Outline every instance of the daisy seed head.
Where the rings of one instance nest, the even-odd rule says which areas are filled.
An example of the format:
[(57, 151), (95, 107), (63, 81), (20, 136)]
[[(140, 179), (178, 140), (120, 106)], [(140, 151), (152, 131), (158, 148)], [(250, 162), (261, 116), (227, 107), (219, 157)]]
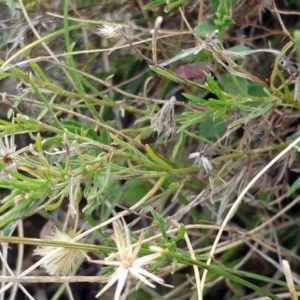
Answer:
[[(47, 273), (51, 275), (70, 275), (75, 274), (78, 264), (81, 264), (85, 259), (89, 259), (86, 253), (82, 250), (66, 248), (62, 248), (59, 252), (52, 256), (51, 256), (40, 265), (45, 268)], [(72, 242), (73, 237), (72, 231), (68, 234), (61, 232), (57, 227), (53, 226), (52, 230), (51, 235), (46, 237), (50, 240), (60, 241), (67, 242)], [(57, 248), (53, 246), (41, 246), (34, 250), (34, 255), (38, 255), (44, 257)]]
[(99, 35), (105, 38), (108, 38), (117, 39), (121, 37), (121, 33), (122, 27), (121, 25), (117, 25), (113, 23), (109, 24), (103, 24), (98, 27), (98, 31), (97, 31)]

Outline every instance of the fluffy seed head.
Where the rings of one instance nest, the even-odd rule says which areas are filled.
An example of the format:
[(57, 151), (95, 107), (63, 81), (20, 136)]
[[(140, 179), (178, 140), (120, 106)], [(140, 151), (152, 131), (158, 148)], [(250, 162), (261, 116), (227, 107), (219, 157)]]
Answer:
[[(62, 248), (59, 252), (52, 256), (51, 256), (41, 264), (46, 270), (47, 273), (51, 275), (66, 275), (75, 274), (77, 266), (82, 263), (84, 259), (88, 257), (84, 251), (82, 250), (66, 248)], [(52, 227), (52, 236), (47, 236), (48, 239), (57, 241), (70, 242), (73, 238), (72, 233), (68, 234), (61, 232), (57, 227)], [(34, 255), (38, 255), (43, 257), (47, 255), (51, 252), (56, 249), (56, 247), (48, 246), (41, 246), (34, 250)]]

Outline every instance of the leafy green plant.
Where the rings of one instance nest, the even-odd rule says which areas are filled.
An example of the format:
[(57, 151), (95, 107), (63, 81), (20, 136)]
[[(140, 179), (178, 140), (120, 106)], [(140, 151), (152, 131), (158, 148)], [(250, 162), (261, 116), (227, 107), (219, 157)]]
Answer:
[[(194, 20), (195, 12), (187, 0), (138, 2), (140, 7), (133, 10), (129, 1), (95, 4), (65, 1), (50, 9), (45, 3), (4, 2), (11, 10), (6, 20), (18, 19), (11, 34), (4, 34), (1, 61), (0, 87), (3, 99), (0, 103), (0, 185), (1, 191), (0, 214), (3, 272), (0, 294), (5, 293), (16, 282), (31, 280), (38, 282), (59, 282), (62, 286), (53, 294), (47, 288), (47, 297), (58, 300), (63, 293), (73, 300), (72, 282), (97, 283), (100, 296), (116, 283), (115, 299), (126, 293), (129, 298), (137, 295), (151, 299), (226, 299), (255, 299), (262, 296), (279, 300), (290, 294), (295, 300), (300, 291), (300, 281), (286, 262), (297, 272), (300, 259), (297, 254), (299, 189), (298, 129), (299, 87), (299, 31), (294, 31), (294, 39), (279, 47), (274, 39), (278, 32), (264, 24), (259, 24), (262, 1), (252, 8), (241, 1), (202, 1), (197, 8), (198, 20)], [(32, 266), (14, 273), (7, 263), (7, 243), (34, 247), (35, 260), (27, 253), (27, 261)], [(235, 38), (234, 19), (244, 13), (253, 24), (248, 37)], [(262, 45), (258, 28), (269, 33), (270, 45)], [(30, 272), (41, 265), (50, 276), (31, 276)], [(107, 266), (90, 274), (84, 267), (92, 264)], [(177, 275), (182, 283), (176, 296), (169, 289), (178, 284)], [(16, 259), (21, 266), (23, 252), (20, 247)], [(166, 287), (156, 291), (151, 280)], [(18, 288), (16, 284), (11, 291), (12, 300)], [(265, 69), (260, 59), (270, 63)], [(3, 21), (2, 28), (9, 29), (8, 23)], [(33, 296), (21, 287), (28, 298)], [(137, 294), (131, 290), (136, 283)], [(18, 3), (20, 10), (13, 10)]]

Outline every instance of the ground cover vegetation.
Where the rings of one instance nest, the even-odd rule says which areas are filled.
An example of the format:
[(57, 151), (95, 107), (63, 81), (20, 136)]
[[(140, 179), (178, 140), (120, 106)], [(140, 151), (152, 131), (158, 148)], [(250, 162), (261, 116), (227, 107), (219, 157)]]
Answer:
[(297, 299), (300, 294), (300, 221), (299, 109), (300, 17), (299, 0), (208, 0), (137, 0), (61, 1), (1, 0), (0, 5), (0, 94), (0, 242), (1, 274), (0, 299), (170, 299), (174, 300), (195, 299)]

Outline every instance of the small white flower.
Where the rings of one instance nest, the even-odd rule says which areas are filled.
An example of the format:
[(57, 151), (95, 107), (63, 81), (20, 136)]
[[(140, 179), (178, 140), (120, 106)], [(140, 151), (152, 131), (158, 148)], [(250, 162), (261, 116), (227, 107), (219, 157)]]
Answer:
[(99, 26), (98, 30), (98, 34), (103, 37), (106, 38), (119, 38), (121, 35), (122, 26), (121, 25), (117, 25), (113, 23), (109, 24), (103, 24)]
[(14, 159), (14, 155), (16, 152), (16, 145), (15, 143), (14, 134), (9, 135), (11, 136), (5, 135), (4, 138), (0, 138), (0, 158), (8, 167), (8, 169), (16, 169), (16, 163)]
[(211, 174), (213, 167), (209, 160), (208, 159), (205, 155), (204, 151), (199, 151), (201, 152), (196, 152), (189, 154), (189, 159), (193, 159), (195, 158), (194, 164), (197, 165), (203, 166), (207, 174)]
[[(143, 240), (143, 233), (141, 234), (137, 245), (133, 248), (131, 245), (129, 230), (124, 220), (122, 218), (123, 225), (123, 230), (122, 229), (116, 221), (113, 224), (114, 233), (113, 238), (118, 249), (118, 253), (113, 253), (104, 260), (90, 260), (90, 262), (117, 267), (107, 284), (104, 287), (96, 296), (98, 298), (108, 290), (114, 283), (118, 282), (114, 297), (114, 300), (118, 300), (119, 299), (129, 274), (130, 274), (152, 288), (156, 286), (148, 280), (151, 279), (155, 282), (172, 288), (173, 286), (165, 284), (163, 279), (151, 273), (142, 267), (143, 266), (152, 262), (153, 260), (162, 255), (159, 253), (150, 254), (139, 258), (138, 253), (141, 247)], [(124, 229), (125, 233), (125, 238), (123, 232)]]
[(5, 135), (4, 138), (0, 138), (0, 156), (3, 156), (7, 154), (12, 154), (16, 151), (16, 147), (14, 137), (14, 135), (13, 134), (8, 137), (8, 135)]

